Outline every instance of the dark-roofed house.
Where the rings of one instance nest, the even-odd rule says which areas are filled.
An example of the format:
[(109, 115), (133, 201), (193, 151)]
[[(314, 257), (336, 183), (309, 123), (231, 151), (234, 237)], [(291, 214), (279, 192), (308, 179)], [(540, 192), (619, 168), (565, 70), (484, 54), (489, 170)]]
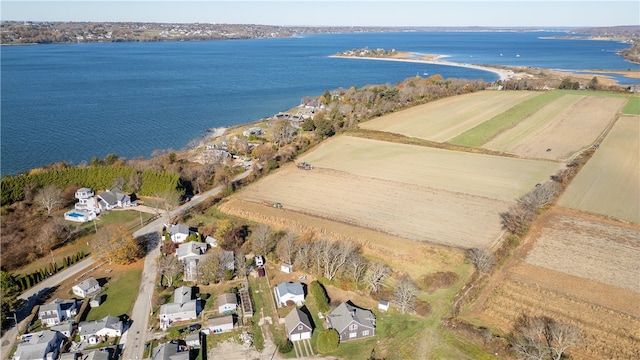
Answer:
[(304, 289), (302, 283), (287, 282), (283, 282), (275, 287), (274, 291), (278, 307), (287, 306), (287, 302), (290, 301), (301, 307), (304, 302)]
[(185, 345), (181, 345), (174, 343), (163, 343), (153, 349), (151, 359), (154, 360), (189, 360), (189, 348)]
[(375, 335), (375, 315), (369, 310), (362, 309), (354, 305), (349, 301), (341, 304), (326, 317), (328, 325), (328, 328), (333, 328), (339, 333), (340, 341), (347, 341)]
[(123, 324), (118, 317), (107, 316), (101, 320), (80, 322), (78, 325), (80, 340), (86, 341), (90, 344), (96, 344), (100, 342), (99, 339), (102, 337), (110, 338), (122, 336)]
[(63, 322), (63, 321), (76, 315), (78, 310), (77, 301), (74, 299), (70, 300), (60, 299), (55, 299), (55, 300), (45, 305), (40, 306), (38, 313), (38, 316), (42, 324), (49, 327), (57, 325)]
[(164, 304), (160, 308), (160, 312), (159, 316), (160, 320), (160, 326), (164, 331), (173, 321), (179, 321), (196, 319), (198, 314), (200, 313), (200, 304), (198, 299), (192, 299), (192, 291), (191, 287), (183, 286), (174, 290), (174, 299), (173, 303)]
[(222, 314), (230, 313), (236, 310), (238, 303), (236, 294), (230, 293), (225, 293), (218, 296), (217, 299), (218, 311)]
[(285, 325), (288, 337), (290, 341), (297, 341), (301, 340), (310, 339), (312, 334), (313, 329), (311, 323), (307, 314), (303, 312), (298, 308), (294, 308), (285, 318)]
[(89, 296), (99, 291), (100, 290), (100, 286), (96, 279), (92, 277), (90, 277), (78, 284), (73, 286), (72, 289), (73, 293), (78, 296), (84, 298)]
[(131, 206), (131, 200), (130, 196), (125, 194), (119, 189), (114, 189), (110, 190), (107, 190), (103, 193), (97, 195), (98, 205), (101, 210), (110, 210), (117, 207), (126, 207)]
[(65, 338), (65, 336), (59, 332), (50, 330), (45, 330), (37, 333), (29, 334), (28, 338), (25, 342), (18, 344), (17, 348), (12, 358), (14, 360), (41, 360), (57, 359), (62, 344)]

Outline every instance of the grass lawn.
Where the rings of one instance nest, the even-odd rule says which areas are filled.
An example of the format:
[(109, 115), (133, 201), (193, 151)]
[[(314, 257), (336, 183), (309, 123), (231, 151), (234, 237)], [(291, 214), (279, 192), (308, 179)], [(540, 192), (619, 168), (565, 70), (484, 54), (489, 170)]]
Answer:
[(483, 145), (498, 134), (507, 129), (512, 127), (520, 121), (536, 112), (549, 103), (566, 94), (561, 91), (551, 91), (542, 93), (535, 97), (524, 101), (504, 112), (457, 136), (448, 142), (452, 144), (464, 146), (474, 147)]
[(640, 115), (640, 97), (638, 96), (632, 96), (634, 97), (630, 97), (627, 103), (623, 109), (623, 113), (627, 114), (636, 115)]
[(91, 308), (85, 320), (97, 320), (103, 318), (108, 315), (115, 316), (119, 316), (125, 314), (130, 316), (135, 301), (137, 296), (140, 283), (144, 260), (140, 260), (135, 263), (130, 265), (118, 267), (111, 267), (113, 271), (106, 274), (108, 281), (105, 287), (106, 289), (102, 295), (106, 297), (103, 303), (97, 308)]

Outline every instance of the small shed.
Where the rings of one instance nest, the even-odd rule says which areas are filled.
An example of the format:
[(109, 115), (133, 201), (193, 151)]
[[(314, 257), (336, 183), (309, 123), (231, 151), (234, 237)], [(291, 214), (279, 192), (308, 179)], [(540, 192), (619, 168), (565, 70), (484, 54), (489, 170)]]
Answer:
[(378, 309), (381, 311), (388, 311), (389, 307), (389, 301), (384, 300), (380, 300), (378, 304)]
[(204, 330), (209, 334), (215, 334), (227, 332), (233, 330), (234, 326), (234, 319), (233, 315), (227, 315), (223, 316), (210, 318), (207, 321), (207, 329)]
[(185, 341), (186, 345), (190, 347), (199, 348), (201, 345), (200, 337), (200, 333), (199, 331), (195, 333), (191, 333), (187, 335), (186, 336)]
[(280, 270), (285, 273), (291, 273), (293, 270), (293, 266), (289, 264), (283, 264), (285, 263), (281, 264)]
[(93, 308), (99, 307), (101, 305), (103, 296), (100, 294), (95, 294), (91, 299), (89, 303), (90, 307)]

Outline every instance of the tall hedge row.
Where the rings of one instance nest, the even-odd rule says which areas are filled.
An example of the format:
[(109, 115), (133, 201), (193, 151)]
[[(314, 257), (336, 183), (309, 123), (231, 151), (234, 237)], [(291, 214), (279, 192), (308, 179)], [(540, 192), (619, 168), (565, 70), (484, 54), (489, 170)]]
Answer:
[[(7, 205), (24, 199), (24, 189), (27, 184), (33, 184), (37, 187), (46, 186), (52, 184), (64, 189), (69, 186), (76, 185), (96, 189), (108, 189), (112, 187), (115, 179), (121, 177), (128, 180), (137, 170), (127, 166), (91, 166), (89, 167), (73, 167), (58, 169), (43, 170), (36, 172), (14, 176), (5, 176), (0, 180), (1, 194), (1, 205)], [(179, 173), (151, 170), (143, 170), (142, 175), (142, 183), (140, 195), (153, 195), (163, 191), (177, 189), (180, 185)]]

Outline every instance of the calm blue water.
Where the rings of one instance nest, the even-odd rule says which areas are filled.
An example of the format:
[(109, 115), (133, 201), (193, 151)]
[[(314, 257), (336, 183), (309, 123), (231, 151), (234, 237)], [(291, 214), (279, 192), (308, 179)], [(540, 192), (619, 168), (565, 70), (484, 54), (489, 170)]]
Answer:
[(127, 158), (148, 157), (156, 149), (182, 149), (190, 140), (203, 136), (206, 129), (252, 122), (298, 105), (304, 96), (318, 96), (328, 89), (384, 83), (392, 84), (419, 73), (440, 74), (445, 77), (496, 80), (496, 74), (471, 69), (408, 63), (328, 58), (336, 52), (365, 47), (450, 55), (448, 60), (480, 64), (517, 65), (561, 69), (638, 69), (614, 53), (628, 46), (617, 42), (539, 39), (554, 33), (449, 33), (404, 33), (315, 35), (283, 39), (193, 42), (73, 44), (1, 47), (1, 174), (11, 174), (63, 160), (76, 164), (111, 153)]

